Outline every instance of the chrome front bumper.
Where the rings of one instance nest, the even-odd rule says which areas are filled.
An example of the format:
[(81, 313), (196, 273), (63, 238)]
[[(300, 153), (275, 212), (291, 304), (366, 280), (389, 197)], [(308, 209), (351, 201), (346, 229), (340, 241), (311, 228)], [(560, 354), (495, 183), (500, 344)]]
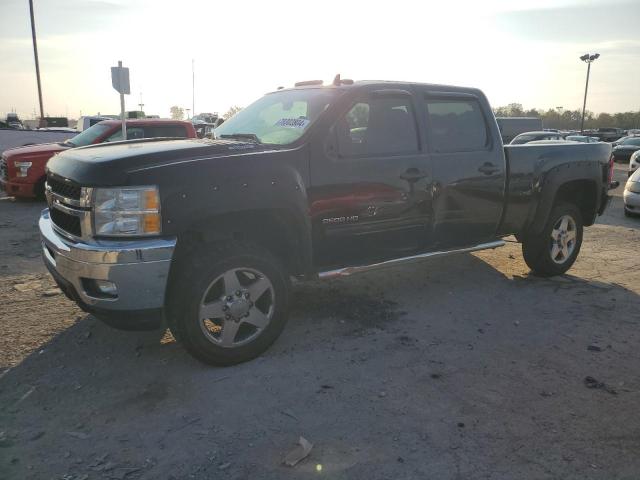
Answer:
[[(85, 309), (118, 312), (158, 309), (163, 307), (166, 287), (172, 258), (176, 243), (175, 239), (159, 239), (116, 241), (98, 240), (86, 243), (70, 240), (58, 234), (54, 229), (49, 214), (49, 210), (45, 208), (40, 215), (39, 228), (41, 234), (44, 262), (62, 289)], [(117, 295), (113, 297), (104, 296), (87, 288), (95, 279), (113, 282), (117, 288)]]

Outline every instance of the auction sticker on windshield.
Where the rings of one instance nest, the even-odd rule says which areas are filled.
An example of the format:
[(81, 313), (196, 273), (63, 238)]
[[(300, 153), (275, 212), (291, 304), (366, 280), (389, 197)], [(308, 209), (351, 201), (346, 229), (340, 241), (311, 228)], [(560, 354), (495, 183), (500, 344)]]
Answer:
[(306, 128), (309, 124), (310, 120), (302, 118), (282, 118), (276, 122), (274, 126), (278, 126), (288, 128), (302, 129)]

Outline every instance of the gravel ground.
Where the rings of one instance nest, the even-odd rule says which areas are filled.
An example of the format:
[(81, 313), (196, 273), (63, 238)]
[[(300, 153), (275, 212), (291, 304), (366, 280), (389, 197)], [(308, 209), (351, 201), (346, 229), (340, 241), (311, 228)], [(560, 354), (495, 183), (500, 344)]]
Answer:
[[(494, 251), (465, 255), (328, 282), (297, 285), (290, 324), (275, 345), (258, 360), (227, 369), (201, 366), (165, 333), (126, 333), (107, 328), (57, 293), (41, 264), (35, 219), (43, 204), (0, 198), (0, 326), (0, 479), (245, 479), (327, 478), (336, 479), (515, 479), (636, 479), (640, 474), (640, 419), (636, 413), (640, 395), (638, 328), (640, 321), (640, 220), (623, 217), (620, 187), (610, 208), (597, 225), (586, 230), (582, 253), (570, 274), (554, 279), (531, 278), (516, 243)], [(308, 458), (291, 468), (281, 463), (301, 435), (315, 445)], [(617, 170), (617, 179), (626, 180), (623, 169)]]

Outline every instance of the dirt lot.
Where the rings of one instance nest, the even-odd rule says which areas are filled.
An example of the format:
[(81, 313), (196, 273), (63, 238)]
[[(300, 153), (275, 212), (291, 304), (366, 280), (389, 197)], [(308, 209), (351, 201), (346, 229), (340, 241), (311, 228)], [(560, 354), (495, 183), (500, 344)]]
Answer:
[[(0, 479), (264, 479), (303, 478), (359, 479), (514, 479), (518, 478), (633, 479), (640, 477), (640, 376), (640, 255), (640, 220), (623, 217), (620, 187), (607, 214), (586, 231), (583, 250), (569, 276), (548, 280), (529, 276), (518, 245), (334, 281), (296, 286), (294, 309), (286, 332), (262, 358), (233, 368), (207, 368), (191, 358), (168, 336), (158, 333), (137, 334), (110, 330), (56, 292), (41, 263), (35, 219), (43, 204), (0, 199), (0, 389)], [(281, 464), (301, 435), (315, 445), (309, 457), (292, 469)], [(627, 177), (620, 168), (616, 177), (623, 182)]]

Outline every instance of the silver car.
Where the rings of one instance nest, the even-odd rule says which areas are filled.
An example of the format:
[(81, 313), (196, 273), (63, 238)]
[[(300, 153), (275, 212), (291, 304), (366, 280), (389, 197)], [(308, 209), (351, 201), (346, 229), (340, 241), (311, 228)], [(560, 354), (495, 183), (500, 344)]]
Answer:
[(640, 215), (640, 169), (637, 169), (629, 178), (626, 184), (623, 196), (624, 202), (624, 207), (625, 215), (630, 216)]
[(638, 150), (631, 155), (630, 160), (628, 174), (629, 177), (637, 170), (640, 168), (640, 150)]
[(600, 141), (597, 137), (593, 137), (584, 135), (570, 135), (565, 137), (565, 140), (570, 141), (572, 141), (584, 143), (596, 143)]

